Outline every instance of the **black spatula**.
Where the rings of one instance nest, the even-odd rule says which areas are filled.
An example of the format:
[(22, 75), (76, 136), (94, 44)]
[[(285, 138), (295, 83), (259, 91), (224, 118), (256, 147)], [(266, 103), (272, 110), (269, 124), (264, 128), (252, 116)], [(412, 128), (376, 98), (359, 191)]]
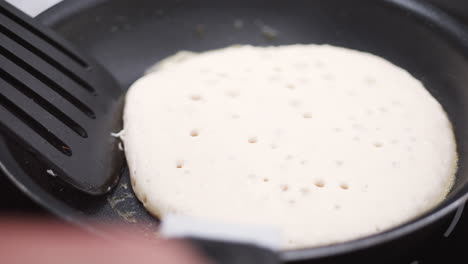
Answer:
[(123, 163), (123, 154), (117, 147), (118, 142), (109, 134), (120, 130), (121, 91), (112, 77), (95, 62), (79, 53), (69, 44), (52, 32), (5, 2), (0, 0), (0, 129), (15, 136), (29, 148), (37, 157), (50, 166), (49, 174), (84, 192), (95, 195), (107, 193), (118, 180), (120, 167)]

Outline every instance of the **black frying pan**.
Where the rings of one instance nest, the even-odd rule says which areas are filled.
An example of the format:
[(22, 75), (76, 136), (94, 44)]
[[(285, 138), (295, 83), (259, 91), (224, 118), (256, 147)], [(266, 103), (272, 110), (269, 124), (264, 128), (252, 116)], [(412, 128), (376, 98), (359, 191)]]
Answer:
[[(425, 249), (422, 242), (440, 238), (450, 225), (455, 224), (453, 212), (464, 204), (468, 191), (467, 155), (468, 93), (468, 32), (465, 27), (443, 12), (421, 1), (411, 0), (290, 0), (239, 0), (235, 1), (185, 0), (68, 0), (41, 15), (39, 19), (95, 58), (114, 75), (123, 89), (128, 88), (131, 83), (143, 74), (144, 70), (155, 62), (180, 50), (202, 51), (237, 44), (271, 45), (301, 43), (324, 43), (366, 51), (379, 55), (406, 69), (423, 83), (445, 108), (454, 126), (460, 159), (455, 185), (446, 200), (436, 208), (409, 223), (376, 235), (353, 241), (324, 247), (287, 251), (282, 253), (283, 259), (300, 263), (347, 263), (357, 260), (371, 263), (395, 260), (389, 257), (397, 252), (403, 256)], [(23, 180), (16, 185), (34, 189), (41, 194), (31, 197), (53, 213), (97, 233), (105, 232), (88, 224), (88, 220), (109, 221), (120, 221), (140, 226), (143, 232), (153, 232), (158, 223), (144, 209), (136, 199), (129, 187), (128, 172), (124, 170), (118, 187), (106, 197), (90, 197), (56, 185), (47, 180), (47, 176), (36, 172), (47, 170), (35, 158), (16, 144), (15, 138), (0, 137), (0, 151), (2, 162), (9, 165), (11, 173)], [(259, 24), (269, 25), (280, 33), (274, 38), (261, 32)], [(241, 30), (236, 30), (233, 25), (235, 19), (243, 20), (244, 25)]]

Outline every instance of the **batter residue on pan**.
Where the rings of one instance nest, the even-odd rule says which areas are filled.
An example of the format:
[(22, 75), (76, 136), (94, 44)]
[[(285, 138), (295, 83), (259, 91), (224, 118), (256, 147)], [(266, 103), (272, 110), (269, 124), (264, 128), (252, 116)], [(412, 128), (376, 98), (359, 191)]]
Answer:
[(432, 208), (445, 197), (453, 182), (457, 159), (455, 142), (451, 125), (441, 106), (417, 80), (404, 70), (375, 55), (337, 47), (312, 45), (293, 45), (274, 47), (235, 46), (197, 54), (186, 52), (180, 53), (161, 62), (131, 87), (126, 98), (123, 139), (134, 190), (149, 212), (162, 218), (169, 213), (234, 223), (267, 225), (281, 230), (284, 249), (324, 245), (357, 238), (384, 230), (409, 220)]

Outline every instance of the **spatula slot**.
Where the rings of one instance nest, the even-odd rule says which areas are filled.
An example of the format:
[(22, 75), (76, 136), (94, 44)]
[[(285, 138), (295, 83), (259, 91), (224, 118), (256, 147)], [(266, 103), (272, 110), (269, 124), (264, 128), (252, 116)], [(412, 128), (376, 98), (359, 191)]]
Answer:
[(95, 113), (86, 105), (76, 98), (63, 88), (57, 83), (27, 63), (17, 56), (6, 49), (2, 46), (0, 46), (0, 54), (4, 56), (40, 81), (47, 86), (48, 86), (81, 111), (90, 118), (95, 119)]
[(48, 43), (56, 49), (60, 51), (75, 62), (81, 66), (89, 69), (90, 65), (78, 56), (68, 49), (56, 41), (40, 31), (33, 26), (29, 24), (22, 19), (17, 17), (14, 13), (11, 12), (7, 9), (0, 5), (0, 12), (13, 21), (20, 25), (27, 30), (31, 32), (43, 40)]
[(54, 67), (69, 78), (88, 91), (94, 93), (95, 91), (93, 87), (80, 77), (65, 67), (59, 62), (39, 49), (4, 26), (0, 24), (0, 32), (26, 49)]
[(38, 94), (32, 89), (10, 74), (2, 69), (0, 69), (0, 77), (23, 94), (31, 99), (45, 110), (55, 117), (76, 133), (81, 137), (86, 138), (87, 134), (86, 130), (69, 117), (56, 107)]
[(68, 156), (72, 156), (72, 151), (70, 147), (62, 141), (41, 124), (20, 108), (11, 101), (5, 96), (0, 92), (0, 105), (2, 106), (12, 114), (14, 115), (47, 141), (49, 143), (62, 153)]

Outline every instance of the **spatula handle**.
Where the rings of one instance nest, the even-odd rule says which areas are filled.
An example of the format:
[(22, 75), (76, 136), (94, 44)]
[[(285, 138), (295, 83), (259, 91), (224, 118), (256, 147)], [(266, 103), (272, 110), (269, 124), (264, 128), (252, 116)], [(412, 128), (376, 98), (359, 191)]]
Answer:
[(194, 247), (198, 249), (202, 253), (214, 264), (279, 264), (280, 262), (278, 255), (271, 250), (253, 245), (237, 243), (200, 239), (192, 238), (190, 241)]

